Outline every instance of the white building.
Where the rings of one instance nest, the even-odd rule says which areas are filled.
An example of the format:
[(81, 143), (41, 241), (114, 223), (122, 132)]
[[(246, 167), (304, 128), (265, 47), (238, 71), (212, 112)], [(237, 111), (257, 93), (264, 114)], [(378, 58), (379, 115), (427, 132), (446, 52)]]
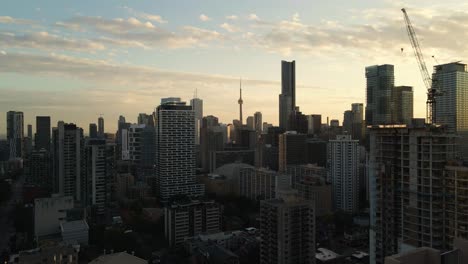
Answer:
[(195, 182), (196, 159), (195, 148), (195, 114), (191, 106), (187, 106), (185, 102), (180, 102), (180, 99), (171, 102), (168, 98), (162, 100), (162, 104), (156, 108), (155, 112), (156, 140), (156, 174), (157, 194), (163, 201), (167, 201), (170, 197), (179, 194), (194, 196), (204, 195), (204, 186)]
[(359, 140), (352, 140), (350, 135), (338, 135), (335, 140), (330, 140), (328, 146), (328, 179), (332, 185), (332, 192), (334, 208), (337, 210), (342, 210), (348, 212), (355, 212), (358, 210), (359, 200), (359, 161), (360, 155)]
[(74, 207), (74, 202), (72, 196), (61, 196), (59, 197), (43, 198), (35, 199), (34, 204), (34, 226), (35, 234), (36, 238), (60, 233), (60, 223), (65, 221), (66, 215), (66, 211)]

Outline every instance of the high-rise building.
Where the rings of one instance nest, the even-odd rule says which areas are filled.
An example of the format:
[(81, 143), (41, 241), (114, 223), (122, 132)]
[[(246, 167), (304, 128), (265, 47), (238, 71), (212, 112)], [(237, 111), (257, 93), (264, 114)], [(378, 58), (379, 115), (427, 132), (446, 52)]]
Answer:
[(260, 263), (264, 264), (277, 263), (315, 263), (315, 213), (312, 203), (296, 198), (289, 198), (284, 198), (261, 201), (260, 212), (260, 235), (261, 239), (260, 246)]
[(52, 155), (53, 157), (54, 183), (54, 192), (66, 196), (72, 196), (75, 201), (81, 201), (82, 187), (82, 177), (83, 173), (82, 169), (83, 163), (82, 159), (83, 151), (83, 130), (74, 124), (67, 124), (62, 121), (59, 121), (57, 127), (53, 129), (52, 137), (53, 149)]
[(97, 125), (94, 123), (90, 123), (89, 126), (89, 137), (92, 138), (98, 138), (98, 134)]
[(25, 156), (28, 157), (30, 156), (33, 149), (33, 143), (32, 130), (32, 126), (33, 125), (29, 124), (27, 126), (27, 137), (24, 138), (24, 148)]
[[(456, 136), (452, 134), (446, 134), (441, 128), (420, 126), (407, 127), (406, 125), (390, 125), (386, 126), (377, 126), (370, 128), (370, 147), (368, 171), (369, 175), (370, 209), (370, 263), (384, 263), (384, 257), (416, 247), (427, 246), (442, 250), (450, 250), (453, 237), (449, 230), (454, 227), (453, 201), (457, 201), (454, 186), (456, 175), (444, 176), (444, 169), (448, 161), (456, 157)], [(465, 208), (459, 216), (465, 215)]]
[(289, 130), (289, 119), (291, 115), (295, 108), (295, 91), (296, 87), (295, 76), (295, 61), (290, 62), (286, 61), (281, 61), (282, 71), (282, 90), (279, 96), (279, 125), (284, 131)]
[(131, 160), (134, 164), (136, 168), (136, 176), (148, 176), (154, 174), (155, 152), (156, 147), (155, 142), (155, 131), (154, 127), (148, 126), (144, 124), (133, 124), (127, 129), (122, 130), (122, 135), (127, 136), (122, 142), (122, 148), (125, 155), (125, 160)]
[(294, 131), (289, 131), (279, 135), (279, 171), (285, 172), (288, 165), (294, 165), (305, 164), (307, 158), (305, 154), (306, 152), (306, 141), (307, 135), (303, 134), (299, 134)]
[(157, 194), (164, 202), (174, 195), (183, 194), (191, 196), (204, 195), (204, 186), (200, 184), (195, 184), (195, 171), (196, 167), (195, 154), (195, 134), (194, 123), (195, 116), (191, 106), (187, 106), (185, 102), (164, 100), (162, 104), (156, 108), (155, 114), (156, 136), (156, 162)]
[(254, 115), (254, 128), (257, 133), (257, 134), (261, 134), (263, 131), (262, 114), (261, 112), (255, 112)]
[(139, 113), (137, 120), (138, 121), (138, 125), (145, 125), (150, 127), (154, 127), (154, 123), (153, 116), (150, 114), (143, 113)]
[(248, 116), (246, 120), (246, 126), (248, 130), (255, 130), (254, 117), (252, 116)]
[(308, 127), (308, 134), (313, 134), (317, 135), (320, 134), (322, 123), (321, 119), (321, 115), (317, 114), (313, 114), (311, 115), (307, 115)]
[(87, 206), (95, 207), (97, 214), (101, 215), (105, 213), (107, 193), (107, 187), (110, 171), (108, 171), (109, 167), (107, 165), (108, 159), (107, 154), (106, 141), (103, 139), (92, 139), (94, 138), (86, 140), (84, 157), (85, 161), (85, 172), (83, 176), (82, 196), (83, 204)]
[(104, 128), (104, 119), (102, 116), (98, 118), (98, 137), (103, 138), (104, 138), (105, 129)]
[(400, 124), (410, 124), (413, 117), (413, 88), (410, 86), (394, 86), (393, 103), (393, 123)]
[(26, 177), (26, 182), (42, 187), (49, 189), (49, 191), (52, 191), (52, 186), (53, 180), (52, 175), (50, 155), (49, 151), (48, 151), (43, 148), (41, 149), (32, 151), (31, 155), (27, 163), (27, 165), (29, 172)]
[(288, 176), (271, 170), (263, 168), (255, 168), (245, 166), (247, 167), (240, 168), (239, 172), (238, 187), (238, 195), (249, 198), (253, 200), (267, 200), (276, 198), (276, 194), (277, 188), (281, 185), (280, 181)]
[(436, 123), (447, 126), (447, 131), (451, 133), (457, 133), (460, 137), (459, 142), (462, 158), (468, 159), (468, 83), (468, 73), (466, 64), (455, 62), (446, 64), (434, 66), (434, 72), (432, 76), (433, 83), (442, 94), (435, 99), (436, 102), (434, 118)]
[(221, 206), (213, 201), (203, 201), (194, 200), (190, 201), (176, 201), (164, 208), (165, 226), (165, 235), (170, 245), (179, 245), (183, 243), (185, 239), (203, 233), (215, 233), (220, 231), (221, 227)]
[(364, 111), (363, 104), (361, 103), (355, 103), (351, 104), (352, 117), (351, 132), (350, 130), (353, 139), (361, 140), (361, 142), (364, 138)]
[(366, 110), (365, 117), (367, 126), (368, 125), (388, 124), (392, 123), (392, 94), (394, 86), (394, 66), (386, 64), (384, 65), (380, 65), (370, 66), (365, 68), (365, 73), (367, 86), (366, 91)]
[(290, 116), (289, 119), (289, 126), (288, 130), (292, 131), (296, 131), (299, 133), (303, 134), (307, 134), (308, 132), (308, 123), (307, 116), (303, 114), (302, 113), (299, 109), (299, 107), (295, 107), (294, 111), (292, 111)]
[(24, 125), (23, 112), (9, 111), (7, 114), (7, 140), (9, 145), (10, 153), (9, 158), (11, 159), (22, 158), (24, 154)]
[(343, 132), (347, 134), (351, 134), (353, 118), (353, 114), (351, 110), (347, 110), (344, 112), (343, 123)]
[(338, 135), (335, 140), (330, 140), (328, 144), (328, 165), (329, 173), (328, 178), (332, 185), (333, 202), (335, 210), (341, 210), (352, 213), (357, 212), (359, 208), (359, 162), (360, 154), (359, 141), (351, 139), (351, 135)]
[(200, 133), (201, 123), (203, 116), (203, 100), (198, 98), (194, 98), (190, 100), (190, 104), (192, 107), (193, 112), (194, 110), (195, 116), (195, 144), (198, 145), (200, 144)]
[(35, 145), (35, 149), (37, 150), (44, 149), (48, 151), (50, 151), (51, 134), (51, 125), (50, 116), (36, 116), (36, 124)]
[(243, 111), (242, 107), (243, 103), (242, 94), (242, 83), (240, 79), (240, 88), (239, 93), (240, 91), (240, 96), (238, 100), (239, 108), (239, 118), (240, 126), (244, 125), (243, 124)]
[(213, 151), (219, 151), (224, 149), (224, 142), (225, 144), (224, 135), (224, 128), (220, 126), (218, 122), (218, 118), (213, 116), (206, 116), (208, 117), (203, 117), (202, 122), (202, 126), (200, 132), (201, 161), (202, 167), (204, 171), (209, 171), (210, 167), (210, 156)]
[(312, 202), (315, 207), (316, 216), (321, 216), (329, 214), (333, 211), (332, 198), (332, 189), (330, 184), (326, 182), (327, 170), (325, 167), (321, 167), (314, 164), (307, 164), (301, 165), (288, 166), (287, 170), (287, 174), (291, 176), (291, 188), (298, 190), (298, 196), (303, 199)]

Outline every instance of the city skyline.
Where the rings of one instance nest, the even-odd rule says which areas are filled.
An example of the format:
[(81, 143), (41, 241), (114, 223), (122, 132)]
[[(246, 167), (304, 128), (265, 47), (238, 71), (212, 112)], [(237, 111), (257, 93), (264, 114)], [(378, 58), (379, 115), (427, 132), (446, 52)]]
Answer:
[[(424, 2), (423, 8), (418, 0), (399, 3), (364, 1), (358, 3), (337, 3), (334, 9), (319, 3), (293, 2), (289, 4), (274, 2), (269, 5), (244, 1), (235, 4), (213, 5), (211, 0), (200, 4), (189, 0), (183, 14), (167, 1), (134, 3), (130, 6), (117, 2), (111, 6), (104, 4), (90, 6), (80, 3), (65, 7), (49, 1), (42, 1), (26, 8), (18, 3), (5, 3), (0, 18), (0, 75), (2, 79), (0, 86), (0, 111), (16, 110), (24, 112), (24, 123), (35, 125), (35, 116), (50, 115), (53, 127), (59, 121), (76, 122), (79, 127), (87, 128), (101, 113), (106, 121), (106, 132), (116, 132), (118, 115), (123, 115), (131, 122), (135, 122), (139, 113), (151, 113), (160, 99), (167, 96), (179, 96), (188, 102), (195, 88), (204, 102), (206, 115), (215, 115), (224, 123), (230, 123), (238, 117), (237, 106), (239, 75), (243, 80), (243, 109), (246, 116), (261, 111), (264, 121), (278, 125), (278, 95), (281, 90), (281, 60), (296, 60), (297, 104), (305, 114), (321, 114), (325, 118), (342, 120), (344, 112), (350, 103), (365, 103), (365, 66), (386, 64), (395, 64), (395, 85), (414, 86), (414, 117), (425, 117), (425, 90), (406, 33), (400, 7), (407, 7), (419, 37), (424, 55), (431, 72), (434, 54), (440, 64), (467, 58), (467, 52), (463, 47), (468, 12), (463, 12), (465, 4), (447, 0), (442, 6), (436, 2)], [(0, 136), (4, 137), (6, 116), (0, 115)], [(449, 33), (455, 30), (463, 33), (454, 35)]]

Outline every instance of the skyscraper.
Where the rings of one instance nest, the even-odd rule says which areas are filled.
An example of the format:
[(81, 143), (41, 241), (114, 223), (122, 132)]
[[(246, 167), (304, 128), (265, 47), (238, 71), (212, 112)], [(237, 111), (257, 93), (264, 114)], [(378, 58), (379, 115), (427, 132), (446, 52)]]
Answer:
[(367, 86), (366, 91), (366, 124), (369, 125), (388, 124), (392, 123), (392, 94), (394, 86), (394, 66), (386, 64), (384, 65), (380, 65), (370, 66), (365, 68), (365, 73)]
[(209, 171), (209, 164), (211, 152), (223, 150), (225, 141), (223, 131), (226, 129), (219, 125), (218, 118), (210, 115), (210, 116), (203, 117), (202, 121), (202, 125), (200, 133), (201, 161), (202, 167), (204, 171)]
[(31, 140), (32, 138), (32, 126), (33, 125), (29, 124), (27, 126), (27, 138), (28, 136)]
[(198, 145), (200, 144), (200, 135), (201, 121), (203, 117), (203, 100), (196, 97), (190, 100), (190, 104), (195, 114), (195, 144)]
[(294, 165), (305, 164), (307, 159), (306, 152), (306, 134), (299, 134), (294, 131), (287, 131), (279, 136), (279, 171), (283, 172), (286, 171), (288, 165)]
[(435, 99), (436, 103), (435, 110), (435, 120), (437, 124), (446, 125), (448, 129), (447, 132), (457, 133), (460, 137), (459, 143), (460, 145), (461, 154), (466, 160), (468, 157), (468, 74), (466, 64), (457, 62), (434, 66), (433, 83), (442, 94)]
[(298, 133), (307, 134), (308, 132), (308, 123), (307, 116), (303, 114), (302, 113), (299, 109), (299, 107), (295, 107), (294, 111), (292, 111), (290, 115), (289, 120), (288, 130), (293, 131), (297, 131)]
[(72, 196), (75, 201), (81, 201), (82, 187), (82, 169), (83, 163), (82, 159), (83, 151), (83, 130), (74, 124), (67, 124), (62, 121), (59, 121), (57, 127), (53, 129), (53, 159), (54, 181), (54, 193), (67, 196)]
[(37, 150), (44, 149), (48, 151), (50, 151), (51, 131), (51, 125), (50, 116), (37, 116), (36, 119), (36, 124), (35, 145), (35, 149)]
[(261, 201), (260, 212), (260, 235), (261, 239), (260, 246), (260, 263), (264, 264), (277, 263), (315, 263), (315, 214), (313, 204), (309, 201), (289, 197), (285, 199), (277, 199)]
[(89, 137), (92, 138), (98, 138), (98, 134), (97, 125), (94, 123), (90, 123), (89, 126)]
[(312, 114), (307, 116), (308, 126), (308, 134), (313, 134), (317, 135), (320, 134), (322, 122), (321, 119), (321, 115), (316, 114)]
[(254, 128), (257, 133), (257, 134), (261, 134), (263, 131), (262, 114), (261, 112), (255, 112), (254, 115)]
[(248, 116), (246, 120), (246, 125), (248, 130), (254, 130), (254, 117), (252, 116)]
[(283, 61), (281, 62), (282, 70), (282, 91), (279, 97), (279, 126), (285, 131), (289, 129), (289, 119), (291, 115), (295, 108), (295, 91), (296, 87), (295, 78), (295, 61), (289, 62)]
[(105, 213), (106, 199), (107, 179), (109, 178), (108, 173), (107, 158), (106, 141), (103, 139), (99, 139), (91, 138), (86, 141), (85, 149), (84, 153), (85, 171), (83, 175), (82, 198), (85, 206), (92, 206), (96, 208), (96, 212), (101, 215)]
[(338, 135), (335, 140), (330, 140), (328, 146), (328, 154), (329, 180), (332, 184), (332, 191), (334, 208), (337, 210), (342, 210), (351, 213), (357, 212), (359, 204), (359, 159), (360, 155), (359, 142), (358, 140), (352, 140), (350, 135)]
[(103, 138), (104, 138), (104, 119), (102, 116), (98, 118), (98, 137)]
[(399, 124), (410, 124), (413, 117), (413, 88), (410, 86), (394, 86), (393, 105), (393, 109), (392, 113), (394, 113), (393, 122)]
[(363, 140), (364, 136), (364, 111), (363, 104), (361, 103), (353, 103), (351, 106), (352, 115), (353, 115), (352, 119), (351, 130), (352, 139)]
[(9, 145), (10, 153), (9, 158), (11, 159), (22, 158), (24, 154), (24, 127), (23, 112), (9, 111), (7, 114), (7, 140)]
[(187, 106), (185, 102), (180, 102), (180, 100), (167, 100), (162, 100), (162, 104), (156, 108), (155, 114), (156, 126), (156, 164), (157, 194), (163, 201), (167, 201), (171, 197), (178, 194), (182, 194), (196, 196), (204, 194), (204, 186), (200, 184), (195, 183), (195, 169), (196, 164), (195, 157), (195, 133), (194, 124), (195, 114), (191, 106)]

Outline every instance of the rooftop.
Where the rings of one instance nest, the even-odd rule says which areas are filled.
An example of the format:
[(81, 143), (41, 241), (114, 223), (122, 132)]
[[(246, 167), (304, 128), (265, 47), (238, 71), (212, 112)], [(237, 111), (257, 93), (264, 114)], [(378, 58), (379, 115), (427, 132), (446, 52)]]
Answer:
[(136, 257), (125, 252), (121, 252), (107, 255), (103, 255), (97, 258), (90, 262), (88, 263), (91, 264), (102, 264), (106, 263), (111, 264), (145, 264), (149, 263), (146, 260)]

